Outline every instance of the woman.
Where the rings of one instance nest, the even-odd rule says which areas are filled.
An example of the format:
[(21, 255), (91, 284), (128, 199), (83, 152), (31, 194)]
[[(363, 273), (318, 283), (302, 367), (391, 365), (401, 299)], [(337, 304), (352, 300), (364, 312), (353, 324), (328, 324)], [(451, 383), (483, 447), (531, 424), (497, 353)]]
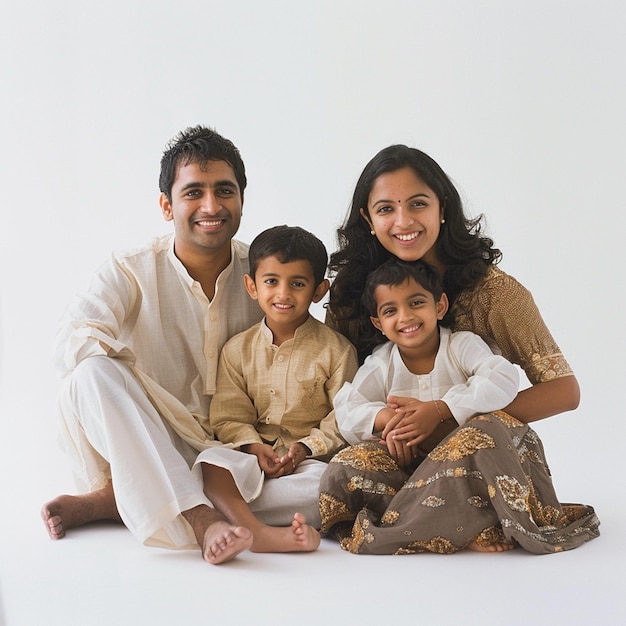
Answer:
[[(361, 363), (385, 339), (372, 325), (360, 300), (367, 274), (393, 255), (405, 261), (423, 259), (437, 269), (451, 305), (446, 321), (453, 331), (474, 331), (509, 360), (520, 365), (533, 385), (520, 393), (503, 412), (482, 416), (455, 430), (416, 468), (409, 465), (410, 453), (369, 442), (346, 449), (334, 457), (321, 483), (322, 533), (332, 530), (344, 535), (341, 546), (354, 552), (396, 553), (421, 551), (450, 552), (467, 547), (478, 550), (503, 551), (516, 541), (530, 551), (541, 553), (573, 548), (598, 535), (598, 521), (592, 508), (573, 505), (562, 507), (556, 498), (539, 438), (526, 424), (579, 406), (579, 384), (544, 323), (529, 291), (496, 267), (502, 253), (480, 231), (480, 217), (472, 221), (465, 216), (457, 189), (436, 162), (423, 152), (397, 144), (382, 150), (369, 162), (358, 181), (346, 224), (338, 231), (340, 248), (331, 257), (330, 269), (334, 276), (326, 322), (348, 337), (357, 347)], [(455, 427), (454, 420), (446, 420), (433, 432), (424, 431), (421, 447), (430, 450)], [(392, 398), (401, 413), (416, 407), (411, 398)]]

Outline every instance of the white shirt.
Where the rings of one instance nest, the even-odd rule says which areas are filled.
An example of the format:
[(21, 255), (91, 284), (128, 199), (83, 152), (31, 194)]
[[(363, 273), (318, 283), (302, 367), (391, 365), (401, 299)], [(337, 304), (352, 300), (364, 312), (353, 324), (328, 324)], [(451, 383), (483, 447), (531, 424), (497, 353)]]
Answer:
[[(208, 423), (209, 404), (215, 391), (219, 353), (224, 343), (232, 336), (248, 328), (262, 318), (262, 311), (245, 290), (242, 277), (248, 270), (247, 245), (235, 240), (231, 241), (231, 262), (217, 278), (215, 296), (210, 302), (198, 282), (192, 279), (173, 251), (174, 235), (157, 237), (142, 248), (113, 255), (96, 273), (86, 293), (78, 295), (68, 309), (55, 341), (55, 365), (63, 376), (69, 374), (83, 359), (98, 355), (118, 358), (128, 362), (161, 413), (183, 437), (198, 449), (204, 448), (211, 435)], [(191, 421), (189, 414), (209, 433), (208, 437)]]
[(501, 409), (513, 400), (519, 390), (519, 375), (515, 366), (501, 356), (493, 354), (489, 347), (479, 336), (467, 331), (452, 333), (446, 328), (440, 328), (440, 343), (433, 370), (429, 374), (417, 375), (409, 371), (404, 363), (396, 345), (391, 342), (378, 346), (359, 369), (352, 383), (345, 383), (335, 397), (334, 404), (338, 426), (342, 435), (351, 445), (371, 438), (377, 413), (386, 406), (387, 395), (409, 397), (424, 401), (439, 399), (445, 402), (459, 426), (475, 415)]

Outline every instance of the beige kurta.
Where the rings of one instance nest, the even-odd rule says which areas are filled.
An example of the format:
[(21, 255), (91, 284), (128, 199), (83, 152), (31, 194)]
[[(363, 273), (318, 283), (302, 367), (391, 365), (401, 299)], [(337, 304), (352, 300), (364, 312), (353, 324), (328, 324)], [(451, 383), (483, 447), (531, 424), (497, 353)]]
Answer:
[[(210, 420), (216, 436), (223, 442), (238, 447), (251, 443), (264, 443), (272, 445), (278, 456), (284, 455), (293, 443), (300, 442), (311, 451), (309, 459), (327, 458), (345, 444), (337, 428), (333, 407), (333, 399), (346, 380), (351, 380), (357, 368), (356, 350), (346, 339), (311, 316), (296, 332), (294, 337), (278, 346), (274, 345), (271, 330), (262, 322), (231, 339), (224, 347), (221, 355), (216, 394), (211, 405)], [(255, 456), (222, 447), (205, 450), (198, 456), (198, 461), (217, 465), (230, 471), (242, 496), (251, 506), (252, 510), (264, 509), (261, 497), (269, 498), (276, 488), (285, 492), (285, 500), (293, 502), (291, 511), (301, 511), (312, 525), (319, 525), (318, 497), (319, 480), (326, 463), (310, 460), (302, 463), (294, 474), (266, 481)], [(268, 516), (259, 515), (266, 521)]]

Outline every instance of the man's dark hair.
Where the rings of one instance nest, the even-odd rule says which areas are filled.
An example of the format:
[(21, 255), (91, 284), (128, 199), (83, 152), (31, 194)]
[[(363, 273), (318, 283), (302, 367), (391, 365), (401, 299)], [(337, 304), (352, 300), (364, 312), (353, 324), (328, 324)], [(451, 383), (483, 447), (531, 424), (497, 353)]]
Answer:
[(231, 165), (242, 195), (247, 183), (244, 164), (239, 151), (231, 141), (221, 136), (213, 129), (199, 125), (186, 128), (168, 142), (161, 159), (161, 167), (159, 179), (159, 187), (171, 203), (171, 192), (179, 167), (194, 163), (198, 163), (203, 168), (208, 161), (224, 161)]

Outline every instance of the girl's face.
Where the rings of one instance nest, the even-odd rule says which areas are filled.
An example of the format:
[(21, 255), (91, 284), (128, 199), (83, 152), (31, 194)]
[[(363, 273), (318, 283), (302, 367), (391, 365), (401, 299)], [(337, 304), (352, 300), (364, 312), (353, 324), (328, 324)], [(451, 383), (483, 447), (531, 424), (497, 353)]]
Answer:
[(376, 303), (376, 315), (370, 318), (373, 325), (377, 328), (391, 341), (397, 344), (402, 355), (424, 356), (436, 354), (439, 343), (438, 322), (443, 319), (448, 307), (447, 297), (443, 293), (439, 301), (435, 301), (432, 293), (425, 289), (411, 277), (399, 285), (378, 285), (373, 293)]
[(422, 258), (433, 265), (437, 264), (434, 247), (440, 231), (441, 220), (444, 216), (436, 193), (420, 180), (411, 167), (407, 166), (401, 169), (380, 175), (375, 181), (369, 196), (367, 209), (361, 208), (361, 214), (383, 247), (398, 258), (405, 261), (412, 261)]

